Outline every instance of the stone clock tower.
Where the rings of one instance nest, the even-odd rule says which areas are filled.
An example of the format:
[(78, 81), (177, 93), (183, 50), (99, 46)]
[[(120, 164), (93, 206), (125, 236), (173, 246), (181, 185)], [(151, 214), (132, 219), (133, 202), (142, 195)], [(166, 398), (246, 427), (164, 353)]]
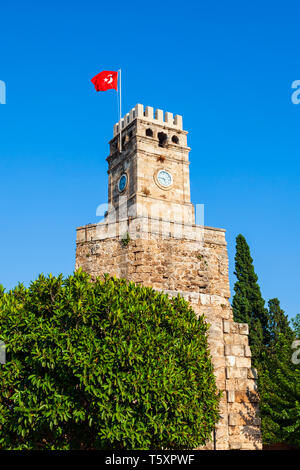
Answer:
[(151, 216), (160, 217), (166, 220), (192, 224), (194, 220), (194, 208), (190, 201), (189, 164), (189, 148), (187, 144), (187, 132), (182, 129), (182, 117), (177, 115), (173, 118), (172, 114), (167, 112), (164, 117), (162, 110), (156, 110), (155, 115), (152, 107), (146, 107), (145, 112), (143, 105), (139, 104), (124, 117), (121, 123), (122, 131), (122, 152), (119, 152), (119, 123), (114, 126), (114, 137), (110, 143), (110, 154), (107, 159), (109, 167), (109, 179), (108, 202), (117, 212), (124, 199), (122, 195), (126, 196), (128, 215), (132, 217)]
[[(187, 133), (182, 127), (182, 117), (158, 110), (154, 113), (152, 108), (137, 104), (114, 128), (114, 135), (110, 143), (110, 153), (108, 157), (108, 209), (102, 223), (92, 224), (77, 228), (76, 269), (80, 267), (94, 277), (108, 273), (164, 292), (171, 296), (179, 294), (189, 301), (196, 314), (204, 314), (210, 324), (209, 343), (218, 387), (223, 391), (220, 409), (220, 418), (213, 441), (207, 445), (206, 449), (261, 449), (260, 420), (258, 414), (258, 399), (255, 370), (251, 366), (251, 354), (248, 342), (248, 325), (234, 323), (229, 298), (228, 260), (224, 230), (195, 224), (195, 213), (190, 197), (189, 168), (189, 148), (187, 144)], [(120, 125), (122, 141), (122, 151), (120, 151)]]

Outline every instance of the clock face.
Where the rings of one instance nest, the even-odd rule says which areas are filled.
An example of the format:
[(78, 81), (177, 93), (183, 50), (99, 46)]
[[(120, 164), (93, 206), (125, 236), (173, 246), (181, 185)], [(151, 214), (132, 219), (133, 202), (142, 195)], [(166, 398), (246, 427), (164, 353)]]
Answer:
[(168, 171), (164, 170), (160, 170), (157, 175), (157, 180), (161, 186), (168, 188), (172, 183), (172, 176)]
[(118, 184), (118, 186), (119, 192), (125, 191), (123, 190), (126, 188), (127, 182), (127, 176), (124, 172), (120, 178)]

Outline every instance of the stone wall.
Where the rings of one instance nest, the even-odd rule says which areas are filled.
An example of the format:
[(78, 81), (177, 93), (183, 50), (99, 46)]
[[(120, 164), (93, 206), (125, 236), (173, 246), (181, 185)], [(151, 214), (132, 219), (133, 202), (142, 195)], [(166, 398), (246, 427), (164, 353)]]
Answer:
[[(258, 415), (258, 397), (255, 379), (255, 372), (251, 367), (251, 354), (248, 342), (248, 325), (234, 323), (229, 299), (230, 295), (228, 272), (228, 259), (224, 230), (209, 227), (185, 226), (177, 237), (175, 227), (165, 226), (163, 221), (148, 220), (146, 225), (143, 219), (128, 219), (121, 222), (109, 224), (105, 223), (77, 228), (76, 269), (80, 267), (94, 277), (101, 276), (105, 273), (160, 290), (171, 296), (179, 294), (189, 301), (196, 314), (204, 314), (210, 325), (209, 334), (209, 344), (215, 371), (217, 385), (223, 392), (220, 408), (220, 420), (216, 429), (216, 449), (261, 449), (260, 421)], [(131, 238), (127, 244), (121, 240), (127, 232)], [(213, 443), (209, 443), (206, 449), (213, 449)]]

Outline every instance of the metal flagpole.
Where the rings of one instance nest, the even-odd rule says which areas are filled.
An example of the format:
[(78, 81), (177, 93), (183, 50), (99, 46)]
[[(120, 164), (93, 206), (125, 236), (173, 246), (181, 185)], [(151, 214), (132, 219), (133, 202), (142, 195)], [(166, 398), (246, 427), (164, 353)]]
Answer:
[(120, 147), (120, 152), (122, 152), (122, 147), (121, 130), (122, 123), (121, 122), (122, 116), (121, 99), (121, 69), (119, 69), (119, 92), (120, 106), (119, 108), (120, 112), (119, 129), (119, 136), (120, 142), (119, 149)]

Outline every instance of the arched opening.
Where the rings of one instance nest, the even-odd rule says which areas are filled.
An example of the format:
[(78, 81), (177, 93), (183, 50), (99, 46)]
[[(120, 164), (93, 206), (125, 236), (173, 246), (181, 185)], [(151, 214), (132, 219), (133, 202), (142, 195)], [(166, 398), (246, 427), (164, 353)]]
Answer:
[(176, 144), (180, 143), (179, 142), (179, 140), (178, 136), (174, 135), (172, 137), (172, 142)]
[(158, 133), (159, 146), (162, 147), (167, 147), (167, 134), (166, 134), (162, 132)]
[(146, 129), (146, 136), (153, 137), (153, 132), (151, 128), (147, 128), (149, 129)]

